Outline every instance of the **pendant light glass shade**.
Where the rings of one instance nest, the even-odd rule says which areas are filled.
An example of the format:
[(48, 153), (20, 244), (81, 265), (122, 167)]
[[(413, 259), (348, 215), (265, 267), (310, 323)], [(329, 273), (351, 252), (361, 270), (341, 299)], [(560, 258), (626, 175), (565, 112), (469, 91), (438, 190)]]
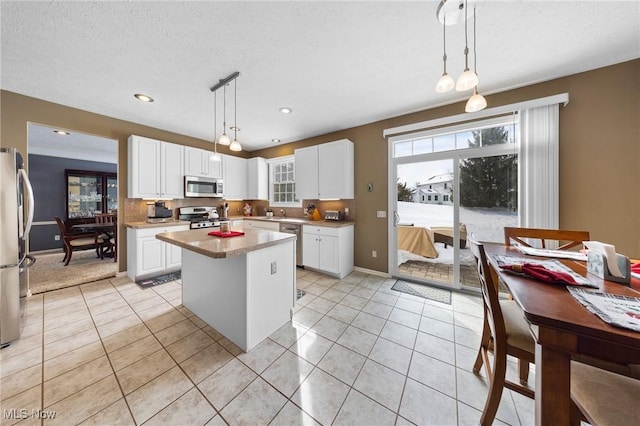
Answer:
[(222, 145), (229, 146), (231, 142), (229, 137), (225, 134), (227, 133), (223, 133), (218, 140), (218, 143)]
[(473, 95), (469, 99), (466, 104), (465, 108), (465, 112), (472, 112), (479, 111), (485, 108), (487, 105), (486, 99), (481, 95), (477, 91), (477, 87), (475, 87)]
[(235, 140), (230, 143), (230, 148), (228, 148), (232, 151), (241, 151), (242, 149), (241, 144), (236, 140)]
[(456, 83), (456, 91), (464, 91), (469, 90), (478, 85), (479, 81), (476, 73), (467, 68), (463, 73), (458, 79)]
[(444, 73), (438, 81), (436, 87), (436, 92), (439, 93), (443, 93), (447, 92), (451, 90), (455, 87), (455, 82), (453, 78), (448, 74)]

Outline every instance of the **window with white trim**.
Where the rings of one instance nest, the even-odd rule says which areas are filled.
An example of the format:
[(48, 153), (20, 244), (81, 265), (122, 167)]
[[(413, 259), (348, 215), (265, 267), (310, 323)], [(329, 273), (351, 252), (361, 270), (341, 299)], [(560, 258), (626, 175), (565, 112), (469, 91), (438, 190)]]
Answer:
[(269, 198), (270, 206), (275, 207), (302, 207), (302, 202), (295, 197), (295, 163), (294, 156), (290, 156), (280, 157), (268, 160), (269, 172)]

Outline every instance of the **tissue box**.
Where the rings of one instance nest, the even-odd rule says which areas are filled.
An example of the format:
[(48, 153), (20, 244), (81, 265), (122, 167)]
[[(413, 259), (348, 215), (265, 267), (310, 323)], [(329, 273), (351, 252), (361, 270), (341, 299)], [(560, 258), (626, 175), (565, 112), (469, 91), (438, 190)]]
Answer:
[(611, 281), (627, 285), (630, 285), (631, 274), (630, 271), (630, 262), (628, 257), (620, 254), (616, 254), (616, 259), (619, 270), (623, 273), (623, 277), (612, 276), (609, 271), (607, 259), (603, 254), (589, 250), (587, 253), (587, 268), (588, 272), (601, 278), (608, 281)]

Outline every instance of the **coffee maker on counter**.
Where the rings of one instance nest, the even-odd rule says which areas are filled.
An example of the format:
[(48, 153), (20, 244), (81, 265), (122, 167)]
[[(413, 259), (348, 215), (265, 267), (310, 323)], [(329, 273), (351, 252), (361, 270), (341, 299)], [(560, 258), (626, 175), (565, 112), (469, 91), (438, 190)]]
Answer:
[(148, 220), (161, 221), (166, 221), (173, 218), (173, 214), (172, 210), (166, 207), (164, 201), (156, 201), (147, 203), (147, 216)]

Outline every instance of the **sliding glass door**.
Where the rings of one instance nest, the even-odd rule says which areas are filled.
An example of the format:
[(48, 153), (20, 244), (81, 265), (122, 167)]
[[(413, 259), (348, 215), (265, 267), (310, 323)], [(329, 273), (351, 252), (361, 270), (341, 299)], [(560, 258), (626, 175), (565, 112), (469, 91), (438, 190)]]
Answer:
[(474, 261), (467, 244), (467, 237), (472, 234), (480, 241), (503, 241), (503, 227), (518, 225), (518, 168), (516, 142), (516, 124), (511, 117), (475, 123), (475, 127), (450, 129), (446, 132), (405, 136), (390, 142), (391, 165), (390, 176), (397, 184), (391, 188), (390, 210), (396, 213), (390, 231), (390, 271), (395, 277), (453, 288), (478, 288)]

